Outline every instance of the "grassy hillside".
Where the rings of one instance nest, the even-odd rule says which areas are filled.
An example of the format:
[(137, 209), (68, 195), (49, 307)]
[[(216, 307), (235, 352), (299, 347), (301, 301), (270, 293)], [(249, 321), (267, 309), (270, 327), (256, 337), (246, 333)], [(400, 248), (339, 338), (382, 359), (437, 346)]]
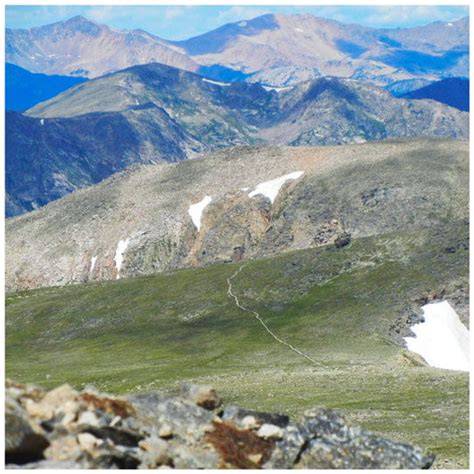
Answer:
[(213, 383), (227, 400), (258, 409), (284, 411), (296, 416), (309, 406), (321, 405), (341, 409), (350, 420), (372, 430), (402, 440), (419, 444), (438, 455), (437, 467), (468, 467), (468, 374), (430, 368), (416, 363), (407, 356), (391, 328), (396, 322), (404, 321), (408, 312), (420, 306), (419, 299), (434, 292), (451, 292), (468, 284), (468, 252), (464, 250), (468, 237), (467, 222), (445, 222), (444, 225), (353, 240), (350, 245), (339, 249), (332, 245), (282, 254), (277, 257), (250, 261), (233, 280), (233, 289), (244, 305), (259, 312), (266, 323), (277, 335), (312, 357), (319, 365), (313, 365), (270, 337), (251, 314), (241, 311), (227, 295), (227, 279), (239, 268), (239, 264), (223, 264), (141, 278), (36, 290), (7, 295), (6, 310), (7, 376), (26, 382), (35, 382), (50, 387), (66, 381), (78, 387), (91, 383), (112, 393), (173, 387), (183, 379)]

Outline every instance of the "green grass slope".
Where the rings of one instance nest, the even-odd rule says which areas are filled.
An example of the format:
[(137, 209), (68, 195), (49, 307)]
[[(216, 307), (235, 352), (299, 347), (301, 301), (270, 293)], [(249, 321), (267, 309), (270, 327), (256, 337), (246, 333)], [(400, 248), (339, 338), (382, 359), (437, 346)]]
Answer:
[(342, 410), (350, 420), (377, 432), (397, 439), (416, 443), (436, 453), (438, 467), (468, 467), (468, 374), (436, 369), (410, 362), (390, 328), (397, 321), (405, 318), (408, 310), (419, 307), (419, 299), (433, 292), (449, 292), (468, 285), (467, 222), (446, 220), (443, 225), (352, 240), (351, 245), (338, 249), (332, 245), (282, 254), (276, 257), (250, 261), (233, 280), (233, 289), (243, 305), (258, 312), (267, 325), (280, 337), (318, 362), (314, 365), (274, 340), (251, 314), (241, 311), (227, 294), (227, 279), (239, 268), (239, 264), (221, 264), (141, 278), (36, 290), (7, 295), (6, 312), (7, 376), (23, 382), (34, 382), (50, 387), (66, 382), (78, 387), (91, 383), (102, 389), (121, 393), (159, 388), (172, 389), (181, 380), (213, 383), (226, 400), (257, 409), (283, 411), (295, 416), (311, 406), (321, 405)]

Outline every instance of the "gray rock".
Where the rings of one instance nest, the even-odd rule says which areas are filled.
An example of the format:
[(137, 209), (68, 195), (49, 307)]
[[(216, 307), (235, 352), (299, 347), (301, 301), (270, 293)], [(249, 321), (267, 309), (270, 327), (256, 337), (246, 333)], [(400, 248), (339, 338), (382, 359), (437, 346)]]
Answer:
[(6, 462), (16, 463), (21, 460), (22, 463), (38, 460), (42, 458), (42, 453), (49, 443), (46, 437), (40, 430), (28, 417), (26, 412), (15, 399), (7, 396), (5, 403), (5, 446)]
[(389, 440), (361, 429), (349, 427), (341, 416), (331, 410), (319, 409), (307, 413), (301, 426), (303, 434), (307, 439), (307, 447), (303, 451), (296, 467), (316, 469), (409, 469), (425, 469), (430, 467), (434, 461), (434, 455), (425, 456), (420, 448)]
[(214, 417), (212, 413), (186, 400), (168, 396), (158, 393), (132, 395), (129, 399), (136, 411), (134, 419), (137, 426), (141, 433), (145, 433), (151, 436), (159, 437), (160, 430), (164, 425), (168, 425), (174, 436), (192, 443), (200, 441), (203, 437), (207, 430), (212, 429), (212, 422)]
[[(290, 424), (288, 416), (248, 410), (233, 406), (223, 409), (222, 418), (184, 398), (155, 393), (133, 395), (124, 400), (96, 393), (85, 392), (74, 394), (74, 400), (68, 395), (72, 391), (61, 388), (44, 394), (42, 405), (34, 405), (29, 412), (22, 407), (20, 401), (26, 388), (18, 385), (12, 392), (7, 387), (6, 408), (6, 457), (9, 468), (52, 469), (103, 469), (134, 468), (149, 469), (171, 467), (182, 469), (253, 468), (278, 469), (303, 468), (313, 469), (334, 468), (418, 469), (430, 467), (434, 460), (434, 456), (424, 454), (420, 448), (386, 439), (357, 427), (348, 426), (343, 418), (332, 410), (318, 409), (308, 411), (298, 425)], [(51, 397), (55, 400), (53, 406), (55, 413), (76, 412), (76, 403), (82, 403), (78, 419), (71, 417), (69, 423), (63, 423), (64, 416), (51, 416), (52, 409), (46, 404)], [(196, 394), (216, 394), (207, 387), (192, 386), (183, 392), (190, 399)]]

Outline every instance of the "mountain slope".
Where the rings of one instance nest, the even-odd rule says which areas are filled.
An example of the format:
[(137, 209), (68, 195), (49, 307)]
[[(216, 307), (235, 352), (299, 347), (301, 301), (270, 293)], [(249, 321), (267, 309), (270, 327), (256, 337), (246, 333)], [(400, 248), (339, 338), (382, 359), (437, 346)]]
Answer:
[(12, 216), (40, 207), (75, 190), (98, 182), (116, 172), (136, 163), (155, 163), (161, 161), (177, 161), (187, 157), (187, 152), (198, 151), (202, 148), (199, 143), (183, 131), (161, 108), (151, 106), (147, 108), (137, 107), (122, 114), (114, 113), (93, 113), (66, 120), (60, 119), (36, 119), (14, 112), (6, 113), (6, 216)]
[(28, 109), (39, 103), (47, 100), (55, 96), (69, 88), (86, 80), (85, 78), (54, 75), (50, 76), (43, 74), (35, 74), (13, 64), (5, 63), (5, 108), (9, 111), (23, 111)]
[[(384, 90), (355, 81), (332, 78), (321, 78), (284, 91), (268, 90), (256, 84), (242, 83), (221, 83), (181, 70), (158, 64), (149, 64), (134, 67), (81, 84), (27, 111), (25, 117), (7, 116), (7, 216), (15, 215), (42, 205), (71, 191), (97, 181), (130, 164), (183, 159), (200, 152), (228, 146), (251, 144), (275, 144), (308, 145), (350, 143), (388, 138), (425, 136), (455, 138), (468, 138), (468, 114), (434, 102), (397, 99)], [(115, 117), (106, 121), (110, 130), (107, 137), (119, 136), (118, 141), (101, 138), (102, 131), (87, 124), (87, 116), (92, 114), (94, 124), (99, 117)], [(87, 169), (71, 177), (67, 171), (83, 161), (86, 156)], [(37, 181), (38, 186), (26, 194), (22, 191), (23, 182)], [(54, 173), (67, 176), (68, 186), (59, 185)], [(38, 173), (31, 163), (42, 163), (42, 172)], [(120, 126), (129, 131), (121, 136)], [(58, 128), (40, 125), (58, 124)], [(109, 165), (103, 168), (104, 156)]]
[(109, 72), (122, 69), (132, 65), (158, 62), (193, 71), (199, 67), (195, 62), (172, 46), (159, 38), (141, 30), (126, 31), (116, 30), (88, 20), (79, 15), (68, 20), (30, 29), (6, 29), (6, 60), (30, 71), (50, 74), (73, 75), (87, 77), (96, 77)]
[(428, 85), (419, 89), (414, 90), (404, 94), (401, 97), (409, 99), (431, 99), (458, 109), (462, 111), (469, 111), (469, 79), (463, 78), (449, 78)]
[(206, 65), (219, 64), (254, 75), (253, 80), (280, 86), (292, 84), (321, 75), (327, 75), (366, 80), (378, 85), (386, 85), (397, 81), (422, 77), (429, 80), (447, 75), (467, 75), (468, 67), (469, 38), (468, 17), (452, 23), (437, 22), (421, 27), (401, 29), (377, 29), (342, 23), (309, 15), (280, 15), (268, 14), (251, 20), (227, 24), (207, 33), (187, 40), (173, 43), (198, 62)]
[(209, 80), (198, 75), (157, 64), (150, 64), (130, 68), (89, 82), (83, 86), (74, 88), (27, 111), (27, 115), (40, 118), (71, 117), (97, 112), (120, 112), (137, 105), (151, 102), (162, 108), (188, 131), (208, 145), (223, 145), (250, 143), (257, 141), (269, 143), (299, 143), (300, 135), (305, 135), (305, 144), (332, 144), (395, 137), (431, 136), (455, 138), (468, 138), (468, 116), (448, 107), (428, 102), (398, 100), (382, 89), (356, 81), (333, 78), (321, 78), (281, 91), (245, 83), (223, 83)]
[[(357, 238), (426, 227), (444, 228), (450, 221), (461, 221), (467, 218), (468, 151), (466, 142), (421, 140), (410, 142), (387, 142), (341, 147), (297, 148), (261, 147), (224, 150), (213, 155), (172, 165), (144, 166), (118, 174), (98, 185), (75, 193), (34, 212), (6, 221), (6, 285), (10, 290), (143, 275), (184, 267), (246, 259), (334, 243), (339, 239), (343, 244), (348, 234)], [(259, 184), (297, 172), (284, 182), (273, 203), (262, 195), (249, 195)], [(191, 205), (201, 202), (206, 195), (212, 200), (204, 209), (200, 227), (190, 215)]]

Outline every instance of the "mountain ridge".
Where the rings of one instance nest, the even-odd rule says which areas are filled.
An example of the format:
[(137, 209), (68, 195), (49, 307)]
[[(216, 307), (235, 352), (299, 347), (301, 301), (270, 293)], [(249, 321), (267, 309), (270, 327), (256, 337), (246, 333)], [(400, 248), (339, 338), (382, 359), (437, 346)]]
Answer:
[[(382, 89), (355, 81), (335, 78), (320, 78), (283, 91), (268, 90), (258, 84), (217, 82), (186, 71), (159, 64), (138, 65), (88, 81), (30, 109), (23, 115), (7, 115), (7, 216), (29, 211), (69, 192), (97, 181), (134, 163), (150, 163), (181, 160), (211, 150), (229, 146), (267, 144), (318, 145), (361, 142), (388, 138), (426, 136), (464, 139), (468, 136), (468, 114), (432, 101), (413, 101), (395, 98)], [(128, 132), (122, 134), (116, 128), (119, 123)]]
[[(227, 78), (231, 72), (237, 77), (253, 76), (247, 80), (278, 86), (284, 86), (322, 75), (331, 75), (364, 79), (378, 85), (385, 86), (397, 81), (424, 77), (428, 80), (440, 79), (444, 75), (467, 75), (468, 41), (468, 16), (452, 22), (434, 22), (421, 27), (390, 29), (380, 29), (344, 23), (307, 14), (301, 15), (266, 14), (249, 20), (228, 23), (198, 36), (179, 41), (169, 41), (139, 29), (131, 30), (116, 30), (80, 17), (28, 30), (7, 30), (7, 60), (34, 72), (73, 74), (91, 77), (136, 64), (157, 61), (192, 71), (212, 71), (215, 79), (219, 79), (219, 67), (227, 69)], [(77, 34), (85, 41), (84, 53), (94, 51), (93, 38), (107, 38), (110, 59), (100, 55), (100, 50), (95, 50), (102, 63), (88, 64), (76, 47), (68, 48), (69, 60), (61, 50), (49, 51), (53, 47), (47, 39), (47, 34), (62, 28), (67, 32), (66, 37)], [(47, 49), (49, 59), (42, 57)]]
[[(467, 142), (444, 140), (416, 140), (412, 141), (393, 141), (330, 147), (247, 147), (222, 150), (206, 157), (170, 164), (136, 167), (115, 175), (98, 185), (79, 191), (36, 211), (7, 221), (6, 280), (8, 289), (21, 289), (106, 279), (124, 278), (182, 268), (273, 255), (286, 251), (328, 245), (347, 233), (356, 238), (410, 228), (440, 225), (447, 219), (461, 220), (466, 218)], [(295, 172), (304, 172), (296, 179), (285, 181), (273, 203), (262, 195), (250, 196), (258, 184)], [(190, 206), (201, 201), (205, 195), (213, 198), (204, 211), (201, 228), (197, 230), (189, 214)], [(119, 240), (126, 243), (123, 263), (119, 269), (114, 262)]]

